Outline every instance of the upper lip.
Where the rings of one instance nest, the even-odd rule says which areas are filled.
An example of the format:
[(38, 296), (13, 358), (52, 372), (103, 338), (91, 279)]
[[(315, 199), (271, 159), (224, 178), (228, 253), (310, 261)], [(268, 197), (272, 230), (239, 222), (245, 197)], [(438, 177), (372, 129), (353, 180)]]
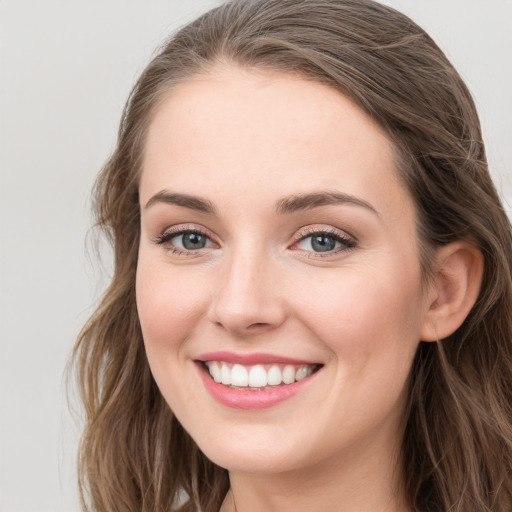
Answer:
[(218, 351), (201, 354), (196, 360), (202, 362), (211, 361), (219, 361), (236, 364), (247, 365), (282, 363), (282, 364), (305, 365), (322, 364), (316, 361), (306, 360), (266, 353), (238, 353), (226, 351)]

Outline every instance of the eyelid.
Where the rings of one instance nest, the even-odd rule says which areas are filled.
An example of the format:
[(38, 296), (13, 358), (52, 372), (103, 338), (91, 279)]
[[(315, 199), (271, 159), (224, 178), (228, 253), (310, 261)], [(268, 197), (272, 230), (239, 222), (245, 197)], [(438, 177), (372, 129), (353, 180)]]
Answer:
[[(308, 255), (308, 257), (324, 257), (334, 256), (346, 252), (355, 248), (358, 242), (356, 238), (344, 231), (329, 225), (320, 225), (319, 224), (306, 226), (297, 231), (293, 236), (293, 242), (289, 249), (299, 251)], [(186, 233), (197, 233), (207, 238), (213, 246), (220, 246), (215, 240), (215, 235), (209, 230), (203, 226), (191, 223), (184, 223), (171, 226), (162, 230), (161, 234), (152, 239), (154, 244), (166, 246), (170, 251), (180, 255), (196, 255), (211, 247), (205, 247), (197, 249), (184, 249), (169, 243), (171, 239)], [(341, 244), (341, 247), (325, 252), (320, 252), (293, 247), (298, 243), (314, 235), (323, 235), (331, 237)]]
[(293, 237), (294, 241), (298, 241), (315, 234), (325, 234), (334, 236), (357, 243), (358, 241), (356, 237), (350, 234), (343, 230), (327, 225), (315, 224), (313, 225), (305, 226), (296, 232)]
[[(303, 253), (307, 253), (308, 257), (316, 257), (323, 258), (338, 255), (354, 249), (357, 245), (358, 241), (355, 237), (342, 230), (337, 229), (332, 226), (318, 225), (311, 225), (303, 228), (296, 232), (293, 237), (294, 241), (290, 248), (293, 250), (302, 251)], [(325, 235), (334, 239), (343, 246), (331, 251), (321, 252), (311, 251), (303, 249), (293, 249), (293, 246), (300, 242), (314, 235)]]
[[(168, 227), (163, 230), (160, 235), (156, 236), (152, 241), (158, 245), (163, 245), (170, 241), (173, 238), (182, 234), (189, 233), (197, 233), (209, 239), (214, 244), (219, 245), (214, 241), (215, 236), (211, 232), (211, 231), (197, 224), (186, 223), (184, 224), (180, 224)], [(192, 250), (184, 250), (176, 248), (178, 250), (184, 252), (196, 253), (202, 249)]]

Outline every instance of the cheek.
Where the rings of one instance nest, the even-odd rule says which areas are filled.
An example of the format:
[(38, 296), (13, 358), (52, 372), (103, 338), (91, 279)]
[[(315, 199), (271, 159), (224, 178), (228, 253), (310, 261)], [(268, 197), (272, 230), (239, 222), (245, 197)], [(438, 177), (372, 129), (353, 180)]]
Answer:
[(206, 287), (201, 285), (201, 280), (192, 280), (186, 271), (170, 272), (166, 266), (152, 265), (146, 265), (142, 257), (137, 270), (136, 290), (137, 307), (146, 349), (150, 358), (154, 351), (178, 349), (206, 309), (205, 293)]
[(345, 442), (347, 436), (355, 438), (377, 426), (386, 418), (394, 417), (396, 422), (400, 421), (404, 405), (406, 387), (413, 359), (418, 345), (421, 320), (421, 282), (419, 273), (414, 268), (409, 272), (403, 267), (397, 266), (396, 271), (390, 266), (372, 272), (367, 269), (363, 272), (354, 269), (344, 272), (343, 278), (313, 283), (308, 287), (307, 302), (304, 294), (302, 321), (329, 352), (330, 363), (329, 386), (321, 405), (316, 406), (319, 417), (331, 418), (323, 431), (327, 437)]
[(422, 294), (420, 273), (418, 265), (409, 265), (405, 260), (386, 265), (384, 261), (379, 267), (373, 267), (344, 269), (342, 275), (320, 281), (308, 283), (307, 293), (302, 293), (303, 305), (302, 319), (316, 335), (327, 344), (335, 357), (344, 360), (390, 357), (403, 360), (403, 348), (409, 354), (415, 350), (418, 343), (422, 319)]

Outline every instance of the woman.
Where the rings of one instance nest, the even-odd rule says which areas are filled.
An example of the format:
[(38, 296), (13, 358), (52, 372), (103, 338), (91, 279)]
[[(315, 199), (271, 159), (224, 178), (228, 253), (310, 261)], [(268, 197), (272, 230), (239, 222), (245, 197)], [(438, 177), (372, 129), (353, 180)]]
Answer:
[(406, 16), (368, 0), (236, 0), (211, 11), (178, 32), (146, 68), (129, 98), (120, 128), (117, 148), (96, 182), (96, 216), (115, 248), (115, 270), (111, 285), (77, 342), (76, 355), (87, 419), (80, 456), (82, 498), (92, 511), (290, 511), (509, 511), (512, 506), (511, 286), (512, 242), (510, 225), (490, 179), (475, 106), (463, 82), (433, 41)]

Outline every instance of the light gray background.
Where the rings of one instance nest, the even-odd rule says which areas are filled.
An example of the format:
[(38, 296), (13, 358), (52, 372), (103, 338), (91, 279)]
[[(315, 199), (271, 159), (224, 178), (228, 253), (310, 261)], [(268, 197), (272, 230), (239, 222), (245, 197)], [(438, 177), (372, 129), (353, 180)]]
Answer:
[[(89, 192), (95, 175), (112, 149), (122, 107), (133, 82), (163, 38), (175, 28), (218, 2), (211, 0), (0, 0), (0, 171), (1, 270), (0, 435), (0, 512), (50, 512), (78, 511), (74, 461), (78, 428), (68, 411), (65, 398), (64, 369), (77, 332), (92, 310), (92, 306), (105, 282), (95, 265), (88, 262), (84, 241), (90, 222)], [(430, 32), (466, 79), (479, 107), (493, 175), (507, 204), (512, 204), (512, 2), (508, 0), (386, 0), (387, 4), (402, 10)]]

